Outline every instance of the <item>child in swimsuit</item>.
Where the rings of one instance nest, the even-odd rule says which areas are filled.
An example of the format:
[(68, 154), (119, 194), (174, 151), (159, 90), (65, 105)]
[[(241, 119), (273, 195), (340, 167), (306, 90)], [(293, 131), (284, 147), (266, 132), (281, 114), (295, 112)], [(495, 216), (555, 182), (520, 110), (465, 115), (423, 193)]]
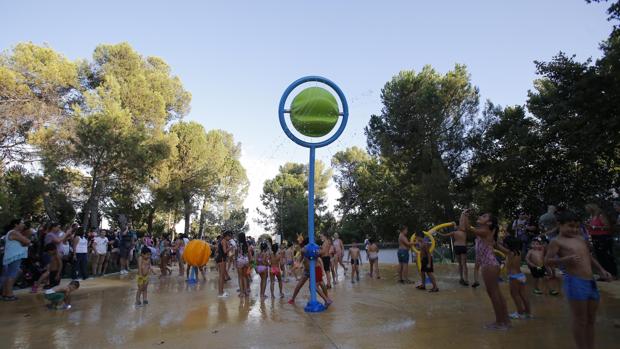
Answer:
[(359, 267), (361, 263), (361, 257), (360, 259), (361, 253), (359, 247), (358, 248), (356, 244), (357, 244), (355, 239), (353, 239), (352, 242), (353, 246), (349, 248), (348, 252), (352, 269), (351, 274), (351, 282), (355, 284), (355, 278), (359, 283)]
[(506, 265), (508, 270), (511, 296), (518, 311), (510, 314), (511, 319), (530, 319), (531, 317), (530, 303), (527, 296), (526, 285), (527, 280), (525, 274), (521, 272), (521, 252), (523, 242), (517, 238), (512, 236), (508, 236), (503, 240), (503, 244), (498, 244), (497, 248), (506, 255)]
[(417, 232), (416, 236), (419, 242), (420, 242), (419, 249), (421, 255), (420, 262), (421, 284), (415, 288), (421, 290), (425, 290), (426, 277), (430, 278), (432, 285), (430, 292), (434, 293), (439, 291), (434, 274), (433, 256), (430, 252), (430, 241), (427, 240), (422, 232)]
[(495, 322), (484, 326), (484, 328), (491, 330), (506, 330), (510, 328), (510, 320), (505, 300), (502, 294), (499, 286), (500, 268), (499, 263), (495, 257), (493, 249), (499, 230), (499, 226), (497, 217), (490, 213), (486, 213), (479, 216), (477, 220), (477, 227), (472, 229), (469, 218), (470, 211), (466, 210), (462, 212), (459, 222), (459, 229), (466, 232), (470, 232), (476, 234), (476, 261), (480, 266), (486, 289), (492, 304), (495, 316)]
[[(302, 262), (305, 270), (302, 277), (297, 284), (295, 288), (292, 296), (288, 303), (292, 305), (295, 304), (295, 299), (298, 294), (300, 290), (306, 282), (310, 277), (310, 262), (305, 255), (305, 247), (308, 243), (308, 239), (306, 238), (300, 243), (301, 247), (301, 256), (303, 256), (303, 260)], [(316, 290), (319, 295), (325, 302), (325, 306), (328, 307), (332, 304), (332, 300), (328, 296), (326, 292), (328, 290), (325, 286), (322, 281), (323, 266), (321, 258), (317, 258), (315, 262), (315, 274), (316, 278), (315, 283), (317, 287)]]
[(544, 249), (541, 237), (537, 237), (532, 240), (530, 249), (526, 255), (525, 260), (530, 270), (532, 277), (534, 280), (534, 288), (533, 293), (540, 295), (544, 293), (541, 289), (541, 279), (543, 288), (547, 288), (547, 282), (546, 277), (547, 273), (547, 269), (544, 265)]
[(593, 267), (599, 271), (599, 275), (603, 278), (611, 277), (610, 273), (603, 269), (596, 259), (592, 257), (589, 247), (581, 235), (579, 218), (573, 213), (569, 211), (563, 211), (556, 217), (559, 224), (559, 236), (551, 241), (544, 259), (546, 265), (552, 268), (560, 266), (565, 268), (564, 281), (564, 292), (571, 308), (571, 313), (573, 320), (573, 335), (578, 348), (595, 348), (594, 328), (597, 309), (599, 304), (600, 296), (596, 283), (593, 277)]
[[(51, 302), (46, 306), (50, 309), (56, 310), (57, 309), (71, 309), (70, 298), (71, 293), (79, 288), (81, 284), (76, 280), (72, 280), (66, 287), (52, 288), (48, 289), (45, 293), (45, 299)], [(63, 305), (61, 306), (61, 302)]]
[(282, 251), (279, 251), (279, 244), (272, 244), (272, 252), (270, 273), (270, 285), (271, 297), (275, 299), (274, 292), (274, 287), (275, 289), (274, 283), (275, 279), (277, 279), (280, 292), (280, 298), (284, 298), (284, 295), (282, 285), (282, 278), (281, 267), (280, 267), (283, 257)]
[(268, 242), (264, 241), (260, 243), (260, 251), (257, 256), (256, 260), (257, 264), (256, 270), (259, 275), (261, 279), (260, 288), (260, 297), (265, 298), (267, 275), (269, 269), (270, 263), (270, 258), (269, 247)]
[(252, 257), (252, 252), (247, 241), (246, 237), (244, 233), (238, 233), (238, 240), (239, 248), (238, 255), (236, 261), (237, 272), (238, 276), (239, 288), (239, 297), (244, 297), (250, 294), (250, 289), (249, 285), (248, 274), (250, 270), (250, 260)]
[(370, 265), (370, 270), (369, 275), (372, 279), (375, 270), (376, 272), (377, 279), (380, 279), (379, 269), (378, 265), (379, 249), (373, 238), (368, 239), (368, 245), (366, 249), (367, 253), (368, 260)]
[(282, 271), (283, 271), (283, 276), (284, 282), (288, 282), (289, 280), (289, 275), (292, 271), (293, 266), (293, 262), (294, 252), (293, 248), (294, 247), (289, 244), (284, 250), (284, 255), (285, 265)]
[(151, 250), (147, 246), (143, 246), (141, 250), (141, 256), (138, 260), (138, 274), (136, 278), (137, 284), (136, 301), (135, 305), (137, 307), (148, 304), (147, 294), (147, 290), (149, 281), (149, 276), (152, 271), (151, 268), (150, 257), (151, 259)]

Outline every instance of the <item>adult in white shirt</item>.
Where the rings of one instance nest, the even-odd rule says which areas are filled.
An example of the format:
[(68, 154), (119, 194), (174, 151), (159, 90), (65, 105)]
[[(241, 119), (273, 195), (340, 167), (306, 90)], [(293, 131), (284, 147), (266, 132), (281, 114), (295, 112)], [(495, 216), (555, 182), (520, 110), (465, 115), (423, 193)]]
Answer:
[(78, 270), (81, 277), (85, 281), (88, 277), (87, 273), (88, 255), (88, 241), (82, 229), (79, 229), (73, 241), (73, 258), (74, 262), (72, 276), (75, 281), (78, 276)]
[(92, 272), (93, 276), (98, 276), (103, 275), (103, 265), (105, 261), (107, 254), (108, 240), (103, 230), (99, 230), (98, 236), (94, 237), (93, 244), (94, 250), (92, 264)]

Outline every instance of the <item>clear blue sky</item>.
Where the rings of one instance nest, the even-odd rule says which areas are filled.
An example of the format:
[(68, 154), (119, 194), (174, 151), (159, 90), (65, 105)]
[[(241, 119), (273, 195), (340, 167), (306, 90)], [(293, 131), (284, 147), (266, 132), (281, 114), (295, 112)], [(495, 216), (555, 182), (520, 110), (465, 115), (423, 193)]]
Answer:
[[(314, 74), (323, 75), (338, 83), (349, 99), (351, 113), (349, 126), (339, 141), (319, 151), (318, 157), (327, 162), (334, 153), (351, 145), (365, 146), (363, 130), (371, 114), (380, 112), (379, 93), (384, 83), (401, 70), (412, 69), (418, 71), (428, 63), (443, 73), (459, 62), (468, 66), (474, 84), (479, 87), (483, 98), (502, 105), (523, 104), (535, 77), (534, 60), (548, 60), (559, 51), (575, 54), (581, 59), (599, 56), (598, 46), (611, 30), (604, 11), (608, 4), (588, 4), (582, 0), (526, 0), (514, 1), (480, 0), (424, 1), (420, 0), (380, 1), (309, 0), (261, 1), (37, 1), (20, 0), (0, 2), (0, 48), (7, 49), (21, 40), (48, 44), (71, 59), (89, 58), (97, 44), (127, 41), (143, 55), (159, 56), (166, 60), (193, 96), (189, 119), (201, 122), (207, 129), (220, 128), (231, 132), (243, 145), (243, 157), (251, 182), (250, 196), (247, 203), (254, 212), (264, 179), (275, 175), (278, 165), (286, 161), (306, 161), (306, 152), (286, 139), (277, 122), (277, 103), (284, 88), (299, 76)], [(333, 186), (329, 191), (332, 202), (335, 198)]]

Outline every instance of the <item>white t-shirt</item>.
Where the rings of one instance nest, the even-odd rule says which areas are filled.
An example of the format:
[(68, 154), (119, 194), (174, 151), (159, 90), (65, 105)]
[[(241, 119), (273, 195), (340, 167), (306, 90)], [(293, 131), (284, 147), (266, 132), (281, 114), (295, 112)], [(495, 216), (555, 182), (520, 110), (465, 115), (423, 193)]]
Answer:
[(94, 238), (95, 248), (97, 254), (106, 254), (107, 252), (108, 239), (105, 237), (102, 237), (98, 236)]
[(74, 251), (78, 254), (83, 254), (88, 253), (88, 241), (86, 238), (82, 237), (78, 237), (78, 242), (76, 246), (76, 251)]
[[(71, 253), (71, 249), (69, 244), (66, 240), (65, 242), (58, 245), (58, 249), (60, 252), (62, 256), (66, 256), (70, 254)], [(60, 232), (58, 235), (59, 238), (63, 238), (65, 234), (64, 232)]]

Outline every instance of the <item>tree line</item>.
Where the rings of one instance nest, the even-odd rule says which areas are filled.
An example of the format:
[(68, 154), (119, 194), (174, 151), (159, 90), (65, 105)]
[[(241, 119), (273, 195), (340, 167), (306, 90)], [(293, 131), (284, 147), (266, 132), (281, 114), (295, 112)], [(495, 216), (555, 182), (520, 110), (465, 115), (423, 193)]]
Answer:
[[(381, 92), (382, 110), (372, 117), (365, 129), (367, 149), (352, 147), (336, 153), (332, 158), (333, 178), (341, 196), (336, 207), (339, 219), (319, 228), (337, 231), (346, 238), (362, 238), (367, 234), (393, 241), (398, 223), (421, 229), (457, 219), (457, 212), (466, 207), (491, 211), (509, 221), (521, 209), (535, 214), (544, 212), (547, 204), (559, 204), (579, 212), (587, 202), (595, 202), (610, 208), (610, 199), (620, 195), (620, 48), (620, 2), (615, 1), (608, 8), (609, 20), (615, 24), (609, 37), (601, 43), (602, 57), (579, 62), (575, 57), (561, 52), (550, 60), (534, 62), (538, 76), (524, 104), (503, 107), (488, 101), (481, 103), (480, 94), (465, 66), (458, 64), (443, 75), (428, 65), (418, 72), (411, 70), (401, 71), (385, 84)], [(291, 169), (304, 165), (284, 165), (275, 179), (266, 181), (262, 198), (265, 209), (274, 217), (288, 217), (295, 212), (303, 212), (306, 192), (299, 186), (307, 179), (299, 173), (295, 191), (286, 190)], [(276, 218), (266, 222), (265, 226), (292, 238), (296, 233), (307, 231), (302, 216), (295, 215), (281, 224)], [(318, 187), (319, 198), (325, 188)], [(321, 204), (319, 200), (318, 211), (321, 217)]]
[(67, 223), (77, 219), (85, 229), (98, 227), (103, 216), (116, 225), (129, 219), (135, 228), (155, 233), (166, 233), (182, 217), (185, 221), (185, 233), (215, 234), (226, 226), (238, 230), (246, 230), (246, 211), (241, 204), (247, 194), (248, 182), (245, 170), (240, 162), (241, 146), (230, 133), (220, 130), (206, 130), (199, 123), (181, 120), (190, 110), (191, 95), (165, 61), (157, 57), (143, 57), (127, 43), (96, 46), (91, 59), (70, 60), (50, 47), (23, 42), (0, 54), (0, 219), (1, 225), (16, 217)]

